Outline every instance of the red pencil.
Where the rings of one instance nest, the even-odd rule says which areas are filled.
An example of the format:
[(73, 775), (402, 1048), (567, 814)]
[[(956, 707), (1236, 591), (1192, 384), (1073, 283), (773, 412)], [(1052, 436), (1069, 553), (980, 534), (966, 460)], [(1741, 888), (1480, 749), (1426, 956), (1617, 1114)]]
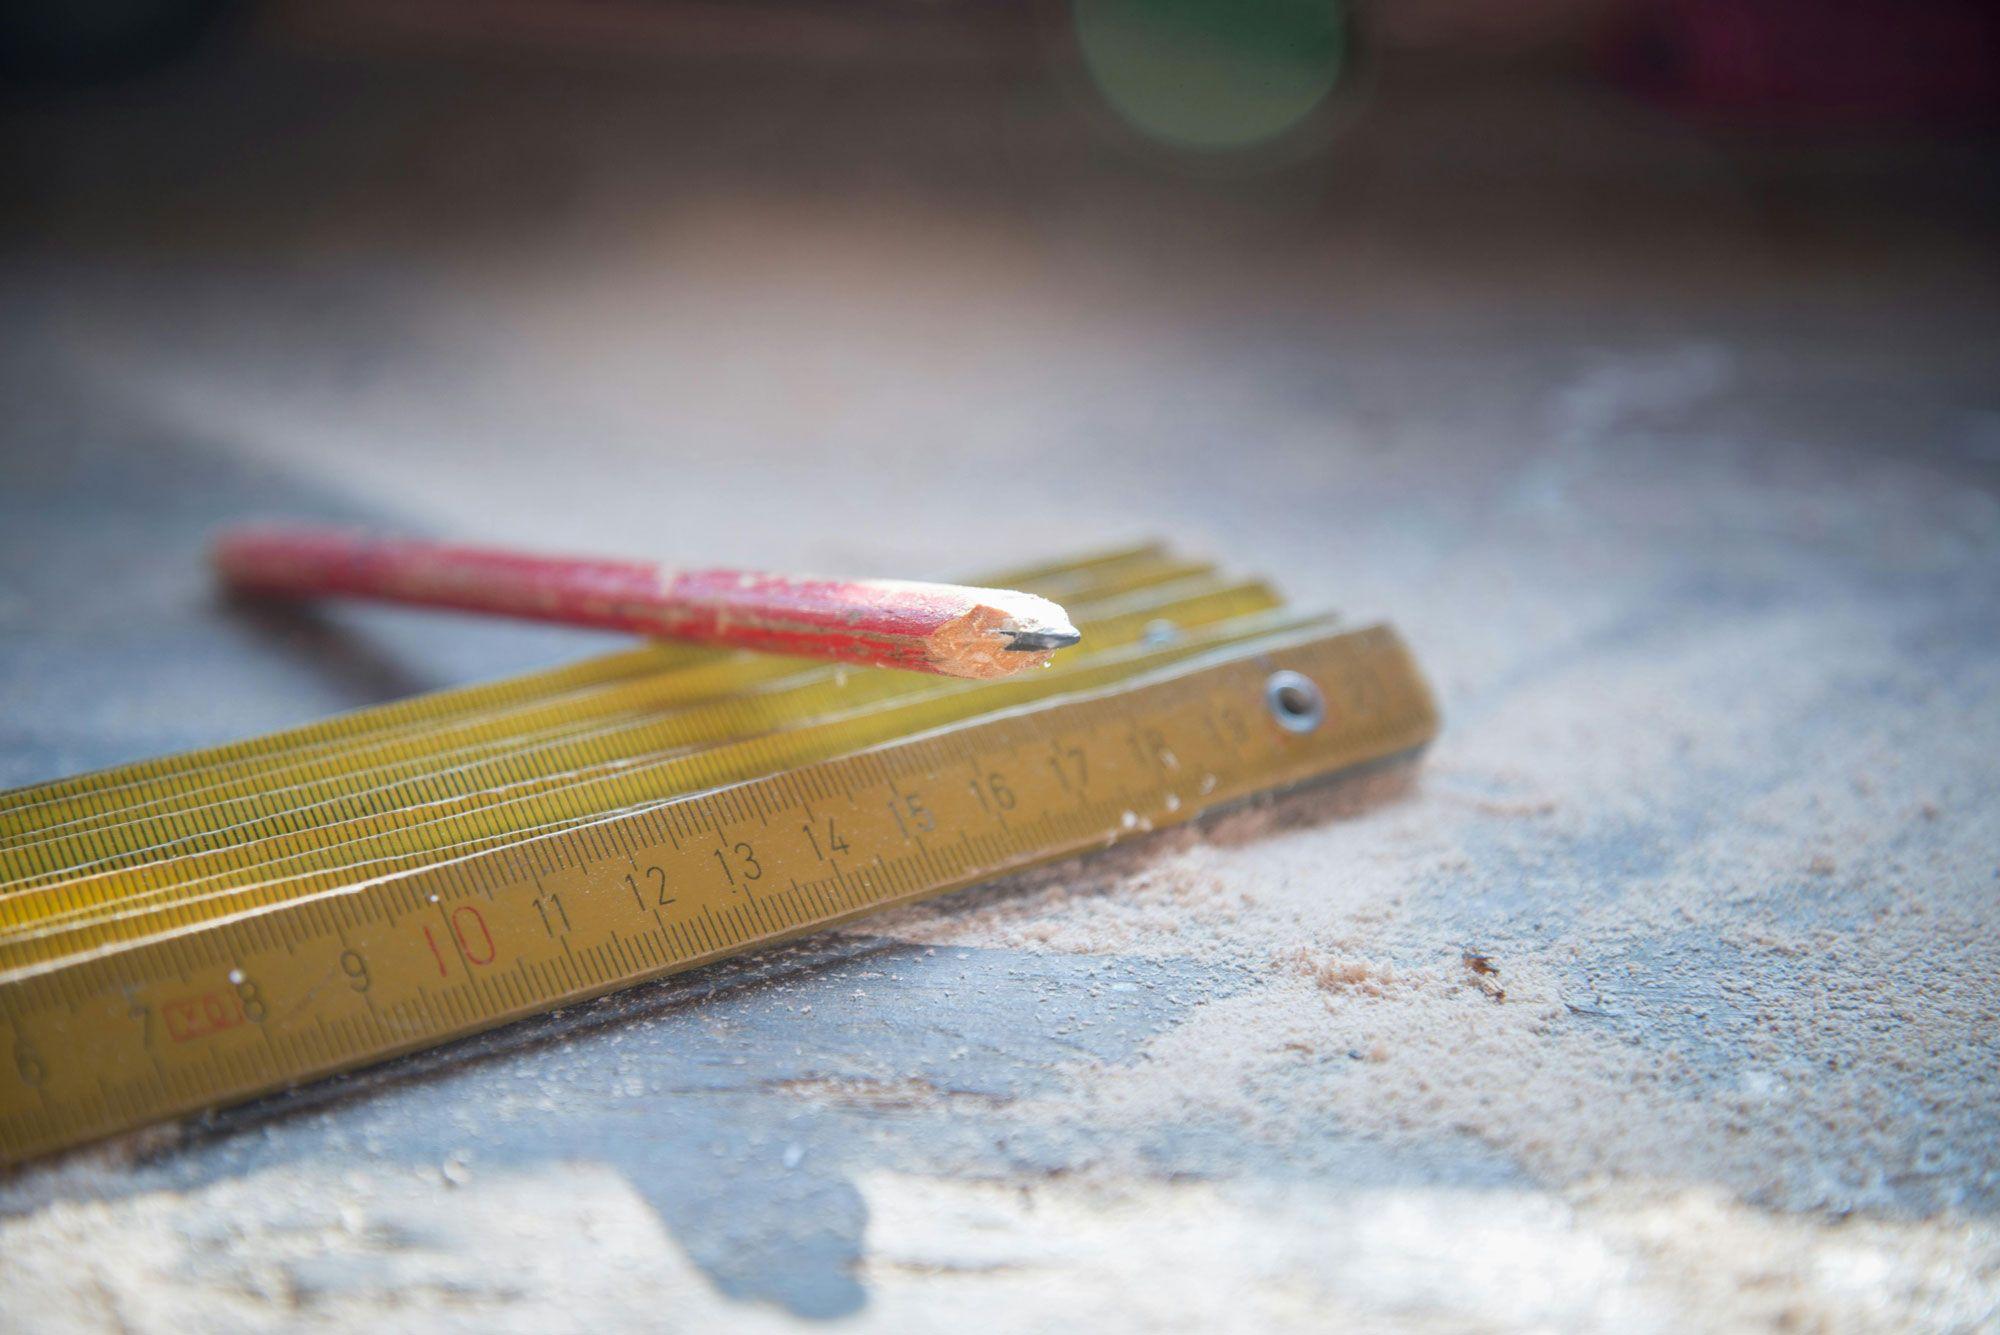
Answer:
[(905, 581), (799, 578), (731, 569), (672, 570), (647, 561), (561, 557), (287, 526), (256, 526), (223, 532), (213, 546), (214, 567), (231, 587), (247, 593), (295, 598), (352, 597), (472, 611), (969, 678), (997, 678), (1047, 663), (1052, 652), (1080, 639), (1061, 606), (1023, 592)]

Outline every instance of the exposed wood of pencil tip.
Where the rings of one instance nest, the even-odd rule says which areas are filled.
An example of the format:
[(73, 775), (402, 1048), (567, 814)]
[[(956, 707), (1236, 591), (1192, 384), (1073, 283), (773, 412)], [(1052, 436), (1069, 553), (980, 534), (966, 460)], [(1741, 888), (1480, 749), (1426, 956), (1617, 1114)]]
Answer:
[(261, 526), (222, 533), (212, 550), (215, 567), (230, 587), (248, 594), (294, 598), (351, 597), (471, 611), (978, 679), (1001, 677), (1046, 664), (1055, 650), (1077, 642), (1080, 636), (1057, 604), (1025, 592), (892, 580), (826, 580), (725, 569), (674, 571), (649, 562), (549, 556), (287, 526)]
[(1061, 607), (1045, 598), (1019, 591), (941, 586), (971, 598), (971, 608), (947, 621), (928, 637), (927, 654), (937, 673), (977, 679), (997, 678), (1049, 663), (1054, 651), (1078, 643), (1080, 636)]

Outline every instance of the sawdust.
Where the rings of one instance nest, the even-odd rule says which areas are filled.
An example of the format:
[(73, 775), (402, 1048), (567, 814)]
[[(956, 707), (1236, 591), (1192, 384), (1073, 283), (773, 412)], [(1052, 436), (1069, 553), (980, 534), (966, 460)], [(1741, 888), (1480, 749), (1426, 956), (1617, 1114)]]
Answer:
[[(874, 1295), (865, 1325), (882, 1330), (938, 1330), (1005, 1310), (1010, 1328), (1167, 1330), (1496, 1329), (1675, 1331), (1729, 1323), (1832, 1332), (1885, 1329), (1916, 1313), (1933, 1329), (1974, 1329), (1996, 1314), (1981, 1301), (2000, 1270), (2000, 1238), (1989, 1224), (1922, 1225), (1855, 1218), (1830, 1226), (1750, 1208), (1713, 1189), (1592, 1189), (1567, 1202), (1527, 1190), (1402, 1186), (1319, 1192), (1302, 1183), (1055, 1179), (1024, 1182), (963, 1180), (872, 1170), (857, 1182), (870, 1216), (871, 1245), (858, 1274)], [(620, 1173), (587, 1162), (511, 1171), (447, 1165), (397, 1176), (314, 1163), (120, 1200), (63, 1200), (29, 1218), (0, 1221), (0, 1325), (46, 1331), (451, 1329), (525, 1331), (574, 1328), (585, 1312), (594, 1328), (797, 1329), (783, 1314), (718, 1293)]]
[[(1906, 671), (1825, 628), (1770, 618), (1688, 643), (1675, 663), (1594, 682), (1587, 707), (1553, 708), (1549, 690), (1442, 749), (1419, 787), (1352, 786), (1242, 812), (1081, 875), (1055, 873), (973, 914), (917, 908), (891, 929), (914, 940), (1194, 958), (1251, 980), (1232, 994), (1202, 999), (1134, 1062), (1079, 1067), (1072, 1088), (1018, 1113), (1128, 1127), (1217, 1124), (1296, 1154), (1329, 1120), (1345, 1135), (1416, 1149), (1461, 1143), (1572, 1199), (1611, 1187), (1662, 1201), (1691, 1186), (1755, 1205), (1838, 1217), (1960, 1211), (2000, 1103), (1991, 1075), (2000, 931), (1990, 911), (1991, 868), (1964, 858), (1979, 840), (1912, 846), (1910, 829), (1939, 820), (1940, 788), (1976, 793), (1984, 763), (1965, 745), (1922, 774), (1883, 761), (1907, 745), (1892, 722), (1816, 740), (1819, 754), (1788, 756), (1785, 775), (1719, 817), (1687, 817), (1667, 835), (1648, 777), (1784, 731), (1814, 696), (1806, 672), (1729, 686), (1727, 707), (1695, 711), (1672, 701), (1714, 694), (1723, 659), (1755, 657), (1867, 673)], [(1585, 733), (1585, 718), (1603, 713), (1664, 721), (1635, 735)], [(1977, 1275), (1985, 1311), (2000, 1301), (1989, 1240)], [(1995, 816), (1960, 803), (1953, 815), (1994, 837)], [(1591, 858), (1617, 860), (1615, 891), (1594, 882)], [(1467, 922), (1487, 923), (1476, 947), (1463, 944)], [(1110, 1151), (1108, 1174), (1136, 1170)], [(1255, 842), (1254, 862), (1231, 855)]]
[[(666, 1233), (655, 1213), (617, 1172), (584, 1162), (539, 1170), (471, 1173), (449, 1161), (424, 1174), (376, 1174), (316, 1164), (257, 1173), (189, 1190), (148, 1192), (125, 1200), (62, 1199), (26, 1218), (0, 1220), (0, 1328), (45, 1331), (258, 1331), (434, 1328), (531, 1332), (571, 1328), (580, 1309), (608, 1329), (647, 1329), (665, 1312), (720, 1319), (732, 1305), (717, 1295)], [(737, 1311), (730, 1318), (756, 1329), (761, 1314)]]
[(949, 1104), (964, 1107), (1002, 1107), (1009, 1101), (1002, 1097), (962, 1090), (941, 1089), (935, 1082), (918, 1078), (883, 1080), (807, 1078), (774, 1083), (770, 1088), (817, 1104), (870, 1112), (894, 1112)]
[[(1131, 876), (1115, 909), (1083, 894), (1064, 910), (1046, 888), (956, 931), (960, 940), (1061, 942), (1101, 951), (1198, 949), (1251, 964), (1261, 981), (1244, 995), (1207, 1002), (1131, 1068), (1094, 1072), (1075, 1097), (1134, 1126), (1180, 1115), (1224, 1118), (1281, 1142), (1327, 1111), (1355, 1132), (1392, 1138), (1475, 1137), (1555, 1183), (1647, 1174), (1666, 1158), (1745, 1190), (1837, 1209), (1856, 1203), (1815, 1176), (1858, 1185), (1914, 1165), (1911, 1146), (1894, 1144), (1884, 1105), (1887, 1081), (1929, 1083), (1942, 1100), (1961, 1072), (1955, 1043), (1976, 1043), (1995, 994), (1984, 963), (1995, 946), (1991, 926), (1971, 918), (1952, 923), (1955, 948), (1934, 942), (1935, 917), (1904, 904), (1885, 913), (1860, 945), (1829, 931), (1806, 945), (1747, 923), (1716, 925), (1719, 944), (1789, 964), (1782, 984), (1759, 988), (1745, 976), (1713, 975), (1699, 954), (1646, 965), (1680, 988), (1711, 980), (1719, 997), (1755, 998), (1744, 1020), (1733, 1081), (1725, 1082), (1678, 1050), (1649, 1051), (1630, 1041), (1631, 1017), (1610, 1008), (1564, 965), (1574, 952), (1559, 941), (1477, 956), (1483, 967), (1468, 967), (1466, 951), (1439, 940), (1415, 950), (1415, 915), (1354, 860), (1354, 874), (1299, 895), (1297, 882), (1258, 876), (1258, 889), (1243, 887), (1206, 844), (1162, 849), (1157, 863)], [(1667, 894), (1630, 908), (1614, 933), (1636, 940), (1654, 922), (1686, 928), (1690, 904)], [(1322, 1057), (1360, 1054), (1374, 1067), (1365, 1079), (1334, 1070), (1317, 1077), (1317, 1099), (1299, 1102), (1300, 1067)], [(1385, 810), (1366, 821), (1386, 837), (1417, 841), (1410, 813)], [(1888, 983), (1919, 974), (1913, 996), (1961, 1001), (1941, 1008), (1897, 1000)], [(1880, 1046), (1858, 1045), (1839, 1022), (1873, 1015)], [(1286, 837), (1312, 845), (1352, 841), (1355, 832), (1328, 827)], [(1170, 905), (1175, 921), (1166, 935), (1144, 937), (1151, 906)], [(1302, 934), (1323, 944), (1254, 953)], [(1828, 1130), (1845, 1150), (1837, 1164), (1824, 1161)], [(1059, 921), (1021, 922), (1029, 912), (1053, 913)]]
[(1020, 1185), (874, 1174), (864, 1183), (877, 1232), (865, 1273), (890, 1298), (885, 1325), (929, 1329), (1003, 1292), (1023, 1325), (1031, 1329), (1302, 1330), (1334, 1329), (1675, 1331), (1737, 1327), (1838, 1332), (1892, 1328), (1914, 1313), (1933, 1329), (1973, 1329), (1995, 1314), (1984, 1300), (2000, 1263), (2000, 1236), (1986, 1223), (1928, 1227), (1852, 1219), (1829, 1228), (1745, 1207), (1714, 1189), (1592, 1191), (1569, 1203), (1522, 1190), (1363, 1186), (1328, 1195), (1289, 1184), (1115, 1183), (1073, 1178)]

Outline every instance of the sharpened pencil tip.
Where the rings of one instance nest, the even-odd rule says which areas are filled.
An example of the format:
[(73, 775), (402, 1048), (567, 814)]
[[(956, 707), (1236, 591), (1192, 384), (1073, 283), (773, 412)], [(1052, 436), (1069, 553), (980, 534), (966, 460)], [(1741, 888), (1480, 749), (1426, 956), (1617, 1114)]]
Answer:
[(1009, 640), (1005, 648), (1010, 651), (1045, 651), (1069, 647), (1078, 643), (1081, 638), (1081, 633), (1071, 627), (1060, 630), (1049, 629), (1004, 631)]

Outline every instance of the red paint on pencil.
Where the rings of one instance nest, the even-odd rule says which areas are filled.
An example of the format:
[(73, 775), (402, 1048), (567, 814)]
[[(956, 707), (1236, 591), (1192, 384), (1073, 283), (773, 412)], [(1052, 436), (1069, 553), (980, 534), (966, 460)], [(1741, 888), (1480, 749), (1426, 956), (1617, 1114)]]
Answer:
[(502, 615), (764, 651), (973, 678), (1000, 677), (1048, 662), (1052, 650), (1075, 642), (1079, 636), (1057, 604), (1022, 592), (904, 581), (801, 578), (730, 569), (674, 570), (646, 561), (549, 556), (415, 540), (376, 538), (344, 531), (273, 526), (235, 529), (221, 535), (213, 547), (213, 563), (229, 586), (250, 594), (296, 598), (353, 597)]

